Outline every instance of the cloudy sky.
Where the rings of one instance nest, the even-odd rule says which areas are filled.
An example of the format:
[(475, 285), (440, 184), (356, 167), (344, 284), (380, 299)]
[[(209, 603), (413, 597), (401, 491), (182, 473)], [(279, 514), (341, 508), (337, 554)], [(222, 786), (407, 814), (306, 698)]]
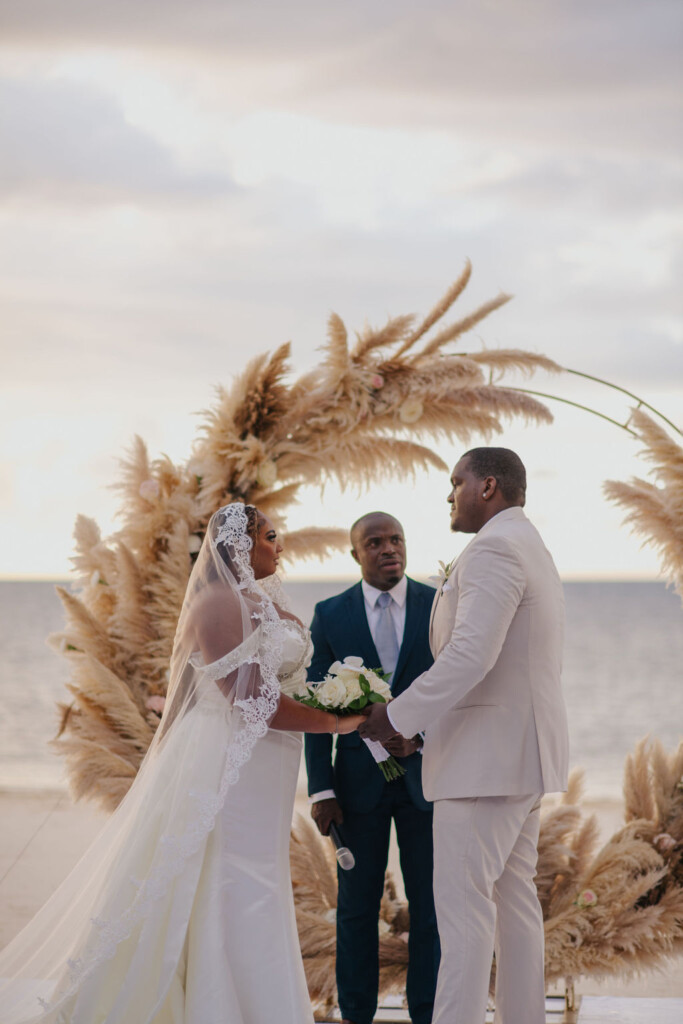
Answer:
[[(106, 532), (116, 527), (115, 462), (137, 432), (153, 452), (185, 460), (216, 383), (228, 383), (250, 355), (292, 339), (297, 371), (312, 365), (332, 309), (352, 328), (404, 312), (425, 313), (470, 258), (474, 276), (459, 304), (462, 313), (504, 289), (516, 299), (484, 322), (466, 344), (527, 348), (635, 391), (679, 423), (683, 418), (683, 337), (680, 290), (683, 210), (681, 100), (683, 8), (670, 0), (443, 0), (350, 0), (346, 3), (188, 0), (0, 0), (0, 293), (2, 301), (0, 516), (3, 539), (0, 575), (66, 573), (73, 522), (79, 511), (96, 517)], [(645, 473), (632, 440), (615, 427), (560, 404), (554, 427), (507, 430), (501, 441), (520, 450), (530, 473), (529, 509), (566, 575), (654, 575), (658, 561), (620, 526), (621, 514), (601, 500), (601, 481)], [(289, 520), (293, 528), (313, 522), (344, 525), (371, 506), (402, 510), (413, 571), (421, 576), (463, 544), (447, 532), (446, 481), (426, 476), (359, 496), (327, 489), (322, 507), (315, 492)], [(577, 378), (537, 379), (535, 385), (625, 419), (629, 402)], [(354, 571), (346, 555), (322, 567), (302, 564), (296, 572), (341, 574)], [(459, 453), (439, 449), (449, 463)]]

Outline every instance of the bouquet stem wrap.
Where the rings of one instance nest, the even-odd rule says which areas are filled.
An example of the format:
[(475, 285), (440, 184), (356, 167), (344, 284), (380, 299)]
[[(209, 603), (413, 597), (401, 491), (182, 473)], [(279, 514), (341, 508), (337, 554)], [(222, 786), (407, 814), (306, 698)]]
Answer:
[(387, 781), (391, 781), (405, 774), (405, 770), (395, 757), (387, 752), (380, 742), (363, 738), (365, 743), (383, 775)]

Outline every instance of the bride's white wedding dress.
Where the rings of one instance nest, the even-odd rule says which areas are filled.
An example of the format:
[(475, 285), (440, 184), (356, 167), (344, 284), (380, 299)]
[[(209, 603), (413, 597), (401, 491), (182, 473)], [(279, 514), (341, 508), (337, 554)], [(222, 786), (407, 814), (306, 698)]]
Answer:
[[(21, 933), (0, 954), (0, 1024), (286, 1024), (313, 1024), (297, 933), (289, 864), (289, 836), (302, 744), (301, 735), (268, 729), (281, 693), (294, 693), (303, 682), (311, 651), (309, 633), (291, 619), (281, 618), (268, 592), (252, 576), (244, 508), (228, 505), (213, 516), (189, 583), (174, 644), (166, 706), (154, 740), (128, 794), (69, 877)], [(208, 619), (220, 625), (210, 643), (198, 643), (197, 623)]]
[[(239, 782), (231, 788), (207, 842), (184, 947), (166, 1003), (153, 1024), (306, 1024), (313, 1020), (297, 935), (289, 862), (289, 840), (295, 794), (302, 749), (302, 734), (268, 730), (241, 771)], [(308, 633), (289, 620), (279, 675), (282, 693), (295, 693), (305, 681), (305, 670), (312, 652)], [(220, 714), (221, 695), (216, 693), (216, 710)]]

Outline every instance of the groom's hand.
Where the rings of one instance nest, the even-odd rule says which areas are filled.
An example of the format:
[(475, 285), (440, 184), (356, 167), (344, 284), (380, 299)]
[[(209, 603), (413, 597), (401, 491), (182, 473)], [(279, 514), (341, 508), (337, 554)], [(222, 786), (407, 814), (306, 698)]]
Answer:
[(329, 835), (330, 826), (333, 822), (338, 825), (343, 823), (343, 813), (339, 804), (335, 798), (327, 798), (311, 804), (311, 815), (321, 834), (325, 836)]
[(375, 740), (383, 742), (393, 737), (398, 735), (390, 721), (387, 714), (387, 705), (378, 703), (372, 705), (365, 721), (358, 728), (359, 734), (365, 739)]
[(390, 739), (383, 741), (383, 745), (387, 752), (392, 755), (398, 757), (406, 757), (412, 755), (422, 747), (422, 740), (419, 735), (410, 739), (405, 738), (401, 734)]

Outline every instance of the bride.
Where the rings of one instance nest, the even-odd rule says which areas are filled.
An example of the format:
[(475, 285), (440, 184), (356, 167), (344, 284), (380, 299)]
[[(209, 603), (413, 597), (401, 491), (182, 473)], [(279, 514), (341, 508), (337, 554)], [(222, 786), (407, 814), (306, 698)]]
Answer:
[(190, 578), (174, 641), (167, 698), (161, 723), (130, 791), (72, 873), (37, 915), (0, 955), (0, 1024), (271, 1024), (305, 1024), (313, 1021), (297, 935), (289, 866), (289, 837), (303, 732), (352, 732), (362, 720), (361, 715), (343, 718), (299, 704), (290, 696), (303, 684), (311, 650), (308, 631), (286, 608), (275, 573), (281, 548), (271, 522), (254, 507), (234, 503), (215, 512)]

